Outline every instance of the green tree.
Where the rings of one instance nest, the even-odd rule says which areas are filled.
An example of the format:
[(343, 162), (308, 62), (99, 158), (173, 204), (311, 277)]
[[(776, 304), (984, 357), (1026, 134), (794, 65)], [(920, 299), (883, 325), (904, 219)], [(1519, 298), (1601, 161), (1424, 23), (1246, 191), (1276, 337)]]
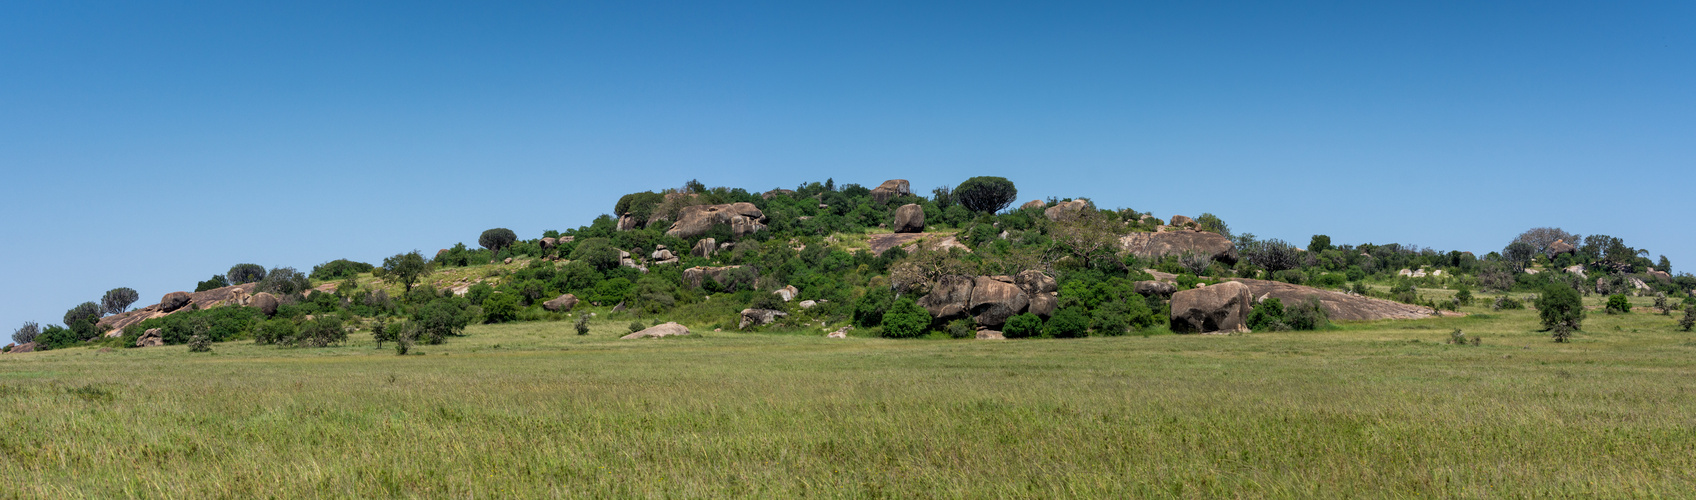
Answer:
[(1309, 253), (1316, 255), (1332, 248), (1331, 239), (1328, 235), (1314, 235), (1311, 240), (1307, 248)]
[(924, 309), (918, 306), (914, 300), (908, 297), (903, 297), (895, 301), (894, 305), (883, 316), (881, 324), (883, 336), (894, 338), (911, 338), (921, 336), (925, 334), (930, 323), (930, 316)]
[(267, 273), (264, 267), (257, 264), (247, 263), (234, 265), (224, 276), (230, 285), (239, 285), (249, 283), (257, 282), (265, 278)]
[(1199, 230), (1217, 233), (1229, 239), (1233, 236), (1227, 224), (1219, 217), (1211, 213), (1203, 213), (1195, 219)]
[(468, 313), (456, 300), (449, 298), (444, 298), (431, 301), (418, 309), (414, 315), (414, 319), (419, 329), (418, 333), (425, 342), (432, 345), (442, 343), (446, 336), (461, 334), (472, 319)]
[(223, 275), (214, 275), (209, 280), (198, 282), (195, 292), (206, 291), (230, 286), (225, 276)]
[(885, 312), (892, 306), (895, 300), (893, 292), (886, 287), (870, 287), (866, 292), (855, 304), (852, 316), (854, 323), (862, 327), (870, 327), (882, 324)]
[(1536, 302), (1542, 324), (1545, 329), (1554, 332), (1557, 342), (1564, 342), (1571, 333), (1580, 330), (1584, 314), (1581, 297), (1577, 291), (1570, 287), (1559, 284), (1550, 284), (1544, 288), (1543, 292)]
[(1003, 327), (1003, 333), (1006, 338), (1024, 338), (1035, 337), (1041, 334), (1043, 323), (1042, 319), (1034, 314), (1028, 312), (1011, 317)]
[(430, 267), (418, 250), (407, 253), (399, 254), (384, 259), (383, 267), (385, 275), (402, 283), (409, 298), (413, 287), (424, 276), (429, 275)]
[[(937, 209), (944, 210), (954, 205), (956, 201), (951, 187), (945, 185), (932, 189), (932, 200)], [(927, 218), (930, 216), (927, 213)]]
[(101, 316), (102, 310), (100, 306), (93, 302), (85, 302), (68, 310), (63, 318), (66, 327), (76, 333), (79, 340), (86, 340), (96, 336), (96, 323)]
[(125, 287), (121, 287), (110, 290), (102, 297), (101, 304), (103, 311), (107, 314), (117, 314), (125, 312), (130, 305), (134, 303), (139, 299), (139, 295), (135, 290)]
[(1625, 294), (1614, 294), (1609, 296), (1608, 300), (1605, 307), (1605, 311), (1609, 314), (1622, 314), (1629, 313), (1631, 306), (1629, 300)]
[(516, 320), (518, 315), (518, 297), (508, 293), (497, 293), (483, 300), (482, 305), (485, 316), (485, 323), (501, 323)]
[(1083, 307), (1071, 307), (1062, 309), (1055, 314), (1044, 326), (1043, 331), (1047, 336), (1055, 338), (1080, 338), (1088, 336), (1089, 320), (1083, 311)]
[(958, 203), (971, 211), (981, 213), (996, 213), (1010, 205), (1017, 198), (1017, 190), (1014, 183), (1003, 177), (981, 176), (968, 179), (957, 186), (952, 193)]
[(1680, 319), (1679, 324), (1681, 330), (1688, 332), (1692, 330), (1693, 326), (1696, 326), (1696, 305), (1687, 305), (1685, 308), (1685, 315)]
[(505, 228), (493, 228), (483, 232), (479, 238), (479, 245), (497, 254), (502, 250), (512, 245), (517, 240), (517, 236), (512, 230)]
[(610, 239), (604, 238), (588, 238), (578, 243), (572, 254), (572, 260), (580, 262), (584, 262), (592, 266), (597, 270), (604, 271), (618, 267), (621, 263), (620, 250), (615, 247)]

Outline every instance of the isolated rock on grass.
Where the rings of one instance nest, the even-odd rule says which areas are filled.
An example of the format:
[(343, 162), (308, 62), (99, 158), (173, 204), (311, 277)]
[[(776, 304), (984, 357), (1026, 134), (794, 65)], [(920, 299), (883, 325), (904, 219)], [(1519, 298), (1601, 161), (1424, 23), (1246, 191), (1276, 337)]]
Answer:
[(752, 326), (760, 326), (774, 322), (776, 318), (789, 316), (785, 312), (767, 309), (750, 309), (741, 310), (738, 329), (746, 329)]
[(159, 306), (161, 311), (167, 313), (173, 312), (189, 304), (192, 298), (188, 292), (183, 292), (179, 291), (166, 294), (161, 300)]
[(158, 328), (153, 328), (145, 331), (138, 339), (136, 343), (136, 347), (146, 347), (161, 346), (165, 345), (162, 336), (162, 331)]
[(923, 231), (925, 226), (925, 221), (923, 208), (919, 205), (915, 204), (908, 204), (900, 207), (895, 211), (892, 229), (896, 233), (918, 233)]
[(623, 336), (622, 339), (661, 338), (661, 337), (687, 335), (691, 333), (686, 327), (674, 322), (670, 322), (655, 326)]
[(571, 311), (580, 300), (572, 294), (568, 293), (543, 303), (544, 309), (552, 312)]
[(1171, 330), (1182, 333), (1216, 333), (1247, 332), (1246, 319), (1252, 307), (1252, 296), (1249, 286), (1236, 282), (1228, 282), (1220, 284), (1176, 292), (1171, 299)]
[(980, 330), (976, 332), (976, 340), (1005, 340), (1004, 332), (993, 330)]
[(846, 326), (828, 334), (827, 333), (827, 338), (843, 339), (847, 338), (847, 332), (854, 327)]
[(38, 344), (35, 342), (30, 342), (16, 345), (8, 352), (12, 354), (33, 352)]

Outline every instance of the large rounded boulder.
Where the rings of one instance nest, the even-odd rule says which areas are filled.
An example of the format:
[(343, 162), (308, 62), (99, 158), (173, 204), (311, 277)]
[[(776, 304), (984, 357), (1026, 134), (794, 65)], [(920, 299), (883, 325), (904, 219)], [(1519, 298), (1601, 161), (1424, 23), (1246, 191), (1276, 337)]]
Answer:
[(1045, 217), (1052, 221), (1057, 221), (1069, 218), (1079, 213), (1089, 206), (1089, 201), (1082, 199), (1059, 203), (1052, 207), (1047, 208), (1044, 212)]
[(925, 214), (922, 206), (915, 204), (908, 204), (900, 207), (895, 211), (894, 220), (892, 228), (895, 233), (919, 233), (923, 231), (925, 226)]
[(1238, 261), (1239, 255), (1233, 244), (1228, 238), (1212, 232), (1189, 230), (1149, 232), (1132, 233), (1121, 238), (1120, 244), (1121, 249), (1145, 260), (1157, 260), (1170, 255), (1182, 255), (1187, 252), (1201, 254), (1228, 265), (1233, 265)]
[(733, 234), (739, 237), (763, 230), (768, 219), (753, 203), (740, 202), (720, 205), (698, 205), (686, 207), (680, 212), (678, 220), (674, 222), (666, 234), (674, 237), (686, 239), (700, 236), (707, 233), (718, 225), (730, 225)]
[(674, 322), (670, 322), (655, 326), (623, 336), (622, 339), (661, 338), (661, 337), (687, 335), (691, 333), (686, 327)]
[(260, 292), (250, 297), (247, 301), (247, 305), (258, 309), (264, 314), (269, 317), (275, 315), (280, 304), (280, 300), (273, 294), (266, 292)]
[(543, 303), (544, 309), (552, 312), (571, 311), (580, 300), (572, 294), (568, 293)]
[(1171, 330), (1181, 333), (1220, 333), (1247, 332), (1246, 319), (1252, 307), (1252, 295), (1249, 287), (1239, 282), (1228, 282), (1220, 284), (1176, 292), (1171, 299)]
[(166, 294), (161, 300), (159, 304), (160, 311), (166, 313), (171, 313), (188, 305), (192, 301), (192, 296), (187, 292), (178, 291)]

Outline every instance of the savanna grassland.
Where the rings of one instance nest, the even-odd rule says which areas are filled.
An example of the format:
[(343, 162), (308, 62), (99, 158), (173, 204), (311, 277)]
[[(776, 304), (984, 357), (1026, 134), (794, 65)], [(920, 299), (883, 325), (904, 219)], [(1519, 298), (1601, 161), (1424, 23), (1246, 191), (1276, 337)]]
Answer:
[[(1055, 340), (825, 339), (820, 332), (740, 334), (695, 328), (695, 336), (621, 341), (627, 321), (596, 321), (589, 335), (577, 336), (568, 320), (474, 326), (443, 345), (421, 345), (404, 357), (358, 333), (341, 347), (301, 349), (232, 342), (213, 344), (213, 353), (190, 353), (185, 346), (106, 351), (88, 346), (0, 358), (0, 497), (856, 497), (1689, 497), (1696, 492), (1696, 334), (1675, 331), (1675, 319), (1643, 312), (1610, 316), (1593, 310), (1575, 341), (1558, 345), (1537, 329), (1536, 311), (1471, 308), (1468, 317), (1344, 324), (1322, 331), (1212, 335), (1154, 335)], [(1455, 328), (1482, 339), (1481, 347), (1444, 344)]]

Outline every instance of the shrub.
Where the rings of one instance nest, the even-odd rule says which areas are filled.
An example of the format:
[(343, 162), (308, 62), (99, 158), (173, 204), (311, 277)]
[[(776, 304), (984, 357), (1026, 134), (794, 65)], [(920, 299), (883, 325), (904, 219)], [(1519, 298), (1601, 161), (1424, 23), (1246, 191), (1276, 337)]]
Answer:
[(980, 213), (996, 213), (1011, 204), (1017, 198), (1017, 189), (1012, 182), (1002, 177), (982, 176), (968, 179), (955, 187), (952, 194), (959, 204), (969, 210)]
[(1696, 305), (1687, 305), (1685, 308), (1685, 315), (1680, 319), (1679, 324), (1681, 330), (1688, 332), (1692, 330), (1693, 326), (1696, 326)]
[(1557, 342), (1564, 342), (1571, 332), (1580, 330), (1584, 314), (1581, 298), (1577, 291), (1567, 286), (1555, 284), (1545, 287), (1541, 296), (1537, 300), (1536, 304), (1543, 327), (1555, 332)]
[(344, 342), (348, 336), (343, 326), (343, 321), (339, 314), (327, 314), (303, 323), (297, 337), (297, 345), (308, 347), (323, 347)]
[(80, 340), (86, 340), (94, 337), (98, 334), (96, 330), (96, 323), (101, 316), (101, 307), (93, 302), (85, 302), (72, 308), (66, 312), (63, 318), (66, 327), (75, 332)]
[(451, 298), (439, 298), (419, 307), (414, 317), (418, 327), (419, 338), (429, 344), (440, 344), (447, 335), (460, 335), (472, 319), (468, 311), (469, 303)]
[(1291, 328), (1295, 330), (1317, 330), (1329, 327), (1328, 314), (1316, 297), (1310, 297), (1285, 309), (1284, 322)]
[(635, 333), (645, 329), (647, 327), (638, 321), (632, 321), (627, 327), (629, 333)]
[(1457, 287), (1457, 291), (1454, 297), (1458, 304), (1469, 306), (1473, 303), (1474, 299), (1473, 295), (1469, 287), (1463, 284)]
[(948, 323), (945, 330), (950, 337), (958, 339), (973, 338), (976, 336), (976, 331), (975, 322), (970, 318), (966, 318), (952, 321)]
[(930, 317), (927, 311), (917, 305), (913, 298), (903, 297), (895, 302), (891, 308), (884, 314), (881, 323), (883, 336), (894, 338), (910, 338), (924, 335), (930, 323)]
[(189, 352), (211, 352), (211, 343), (207, 336), (203, 335), (193, 335), (188, 342), (188, 348)]
[(1281, 300), (1277, 298), (1268, 298), (1254, 305), (1246, 321), (1250, 331), (1282, 331), (1291, 329), (1288, 324), (1284, 322), (1285, 311)]
[(1492, 310), (1512, 310), (1523, 309), (1524, 307), (1522, 302), (1505, 294), (1504, 295), (1497, 297), (1492, 305)]
[(1057, 338), (1080, 338), (1088, 336), (1089, 320), (1083, 312), (1081, 307), (1062, 308), (1044, 326), (1043, 331), (1047, 336)]
[(1306, 274), (1299, 270), (1295, 269), (1288, 269), (1275, 272), (1271, 275), (1273, 280), (1298, 285), (1306, 284), (1307, 278)]
[(1629, 313), (1631, 307), (1628, 298), (1623, 294), (1614, 294), (1609, 296), (1605, 308), (1606, 314), (1624, 314)]
[(139, 299), (139, 295), (135, 290), (125, 287), (120, 287), (109, 291), (102, 297), (101, 304), (102, 310), (107, 314), (117, 314), (125, 312), (130, 305), (134, 303)]
[(329, 281), (350, 278), (362, 273), (370, 272), (376, 267), (371, 264), (353, 261), (346, 259), (338, 259), (315, 266), (309, 276), (312, 280)]
[(48, 325), (35, 339), (37, 346), (37, 350), (47, 350), (68, 347), (81, 341), (78, 334), (71, 329), (56, 325)]
[(255, 328), (254, 339), (256, 344), (292, 344), (298, 332), (296, 325), (288, 319), (278, 318), (261, 323)]
[(611, 240), (606, 238), (589, 238), (578, 243), (572, 254), (572, 260), (583, 262), (600, 271), (604, 271), (618, 267), (621, 263), (620, 252), (613, 244)]
[(379, 319), (372, 325), (372, 336), (377, 348), (381, 348), (383, 343), (388, 342), (395, 341), (395, 329), (391, 329), (387, 323), (387, 319)]
[(518, 298), (512, 294), (502, 293), (496, 293), (484, 300), (481, 304), (485, 315), (484, 322), (489, 324), (508, 322), (517, 319), (518, 311)]
[(624, 302), (632, 295), (633, 285), (627, 278), (617, 277), (600, 282), (595, 288), (593, 301), (605, 304), (614, 304)]
[(224, 275), (214, 275), (209, 280), (198, 282), (195, 292), (205, 291), (230, 286)]
[(481, 234), (478, 241), (480, 246), (493, 252), (498, 252), (510, 246), (517, 240), (517, 236), (512, 230), (505, 228), (494, 228), (485, 231)]
[(256, 291), (267, 292), (281, 296), (304, 292), (312, 287), (307, 276), (290, 267), (273, 268), (255, 287)]
[[(1118, 300), (1107, 300), (1094, 310), (1091, 327), (1096, 334), (1104, 336), (1119, 336), (1125, 334), (1129, 328), (1128, 312), (1129, 306), (1126, 302)], [(1143, 301), (1139, 297), (1129, 302), (1140, 303)]]
[(1035, 337), (1041, 334), (1043, 326), (1043, 322), (1040, 317), (1028, 312), (1010, 318), (1003, 328), (1004, 336), (1008, 338), (1024, 338)]
[(855, 324), (861, 327), (871, 327), (882, 324), (884, 313), (894, 304), (894, 294), (889, 288), (881, 286), (875, 286), (867, 289), (866, 293), (856, 303), (852, 314)]
[(1665, 293), (1658, 292), (1655, 298), (1653, 307), (1659, 311), (1663, 315), (1670, 315), (1672, 308), (1669, 303)]
[(25, 344), (34, 341), (41, 333), (41, 329), (38, 323), (34, 322), (25, 322), (22, 326), (15, 330), (12, 336), (14, 343), (19, 344)]
[(590, 332), (589, 323), (589, 316), (586, 314), (581, 314), (574, 324), (574, 329), (578, 335), (586, 335)]
[(1322, 273), (1312, 278), (1311, 285), (1316, 287), (1331, 288), (1339, 288), (1345, 286), (1348, 280), (1346, 274), (1336, 273)]
[(257, 264), (247, 263), (234, 265), (224, 276), (230, 285), (237, 285), (257, 282), (265, 278), (267, 274), (265, 268)]

